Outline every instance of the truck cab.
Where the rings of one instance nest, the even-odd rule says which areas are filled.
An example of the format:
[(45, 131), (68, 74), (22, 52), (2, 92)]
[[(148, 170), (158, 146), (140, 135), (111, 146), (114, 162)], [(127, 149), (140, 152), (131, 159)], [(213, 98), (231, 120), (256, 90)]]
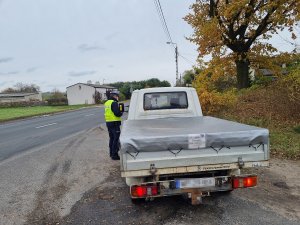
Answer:
[(181, 117), (186, 117), (203, 116), (199, 100), (195, 88), (175, 87), (167, 87), (165, 88), (152, 88), (137, 90), (132, 93), (131, 101), (129, 111), (128, 120), (157, 119), (155, 118)]

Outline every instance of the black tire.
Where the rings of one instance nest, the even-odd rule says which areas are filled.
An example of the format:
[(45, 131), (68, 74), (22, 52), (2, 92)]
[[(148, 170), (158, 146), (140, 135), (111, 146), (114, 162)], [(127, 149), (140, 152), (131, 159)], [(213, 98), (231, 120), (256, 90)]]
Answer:
[(230, 195), (233, 190), (232, 188), (232, 190), (220, 191), (215, 192), (211, 192), (211, 196), (217, 197), (218, 196), (225, 196)]
[(232, 190), (223, 191), (217, 192), (221, 195), (226, 196), (231, 194), (233, 190), (232, 188)]

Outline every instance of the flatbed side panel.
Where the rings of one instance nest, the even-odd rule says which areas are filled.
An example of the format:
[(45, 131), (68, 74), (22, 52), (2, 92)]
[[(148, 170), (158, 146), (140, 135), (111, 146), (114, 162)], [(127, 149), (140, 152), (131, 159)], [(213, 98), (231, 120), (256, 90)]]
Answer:
[[(240, 168), (238, 164), (239, 163), (229, 163), (227, 164), (222, 164), (200, 165), (192, 166), (174, 167), (157, 169), (156, 174), (155, 172), (156, 175), (173, 174), (190, 173), (197, 172), (209, 171), (220, 170), (227, 170), (238, 169)], [(130, 171), (121, 171), (121, 176), (124, 177), (136, 177), (151, 176), (150, 170), (132, 170)], [(265, 167), (269, 166), (269, 161), (267, 160), (265, 161), (260, 161), (246, 162), (243, 167), (244, 168), (252, 168)]]
[(261, 161), (268, 160), (268, 145), (261, 145), (256, 147), (252, 146), (245, 146), (226, 148), (227, 147), (216, 149), (209, 148), (198, 150), (186, 150), (182, 151), (178, 150), (169, 151), (151, 152), (123, 153), (121, 157), (123, 166), (121, 169), (125, 171), (130, 170), (138, 170), (149, 169), (152, 164), (154, 164), (155, 168), (159, 168), (180, 167), (184, 166), (205, 165), (215, 164), (236, 163), (241, 159), (244, 162), (248, 162)]

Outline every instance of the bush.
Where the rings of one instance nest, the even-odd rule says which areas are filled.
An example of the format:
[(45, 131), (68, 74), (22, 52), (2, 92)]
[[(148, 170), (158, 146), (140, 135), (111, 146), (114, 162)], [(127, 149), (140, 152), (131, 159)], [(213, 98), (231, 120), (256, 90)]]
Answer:
[(95, 103), (96, 104), (101, 104), (102, 102), (102, 98), (99, 92), (97, 90), (93, 96)]
[(267, 86), (271, 84), (276, 78), (274, 77), (269, 77), (261, 75), (262, 76), (257, 76), (253, 82), (252, 83), (252, 87), (254, 84), (254, 86), (258, 85), (259, 86)]
[[(300, 73), (293, 71), (289, 75), (282, 77), (278, 78), (278, 80), (274, 81), (267, 87), (256, 85), (255, 87), (245, 90), (240, 90), (238, 98), (237, 103), (231, 110), (230, 114), (235, 114), (239, 119), (243, 118), (247, 119), (252, 118), (256, 120), (262, 120), (281, 126), (281, 124), (292, 123), (292, 124), (297, 123), (299, 124), (300, 120)], [(264, 124), (267, 126), (269, 124)]]
[(233, 92), (235, 91), (230, 91), (223, 93), (218, 92), (216, 91), (212, 91), (210, 92), (206, 90), (204, 90), (198, 92), (203, 112), (206, 115), (214, 115), (219, 113), (231, 107), (235, 104), (237, 98), (235, 93)]
[(48, 105), (53, 106), (57, 106), (68, 105), (68, 101), (66, 95), (58, 90), (56, 89), (54, 89), (50, 95), (49, 95), (47, 100), (48, 104)]
[(0, 103), (0, 108), (22, 107), (40, 106), (47, 105), (47, 102), (43, 101), (25, 101), (21, 102), (8, 102)]
[(233, 76), (226, 74), (221, 74), (223, 75), (218, 74), (213, 70), (208, 69), (202, 71), (197, 75), (193, 85), (196, 89), (201, 103), (202, 110), (205, 115), (215, 115), (233, 106), (237, 100), (237, 92), (235, 88), (232, 87), (235, 85), (235, 79)]
[(194, 87), (196, 88), (202, 105), (203, 113), (231, 120), (256, 126), (269, 128), (270, 132), (271, 154), (281, 157), (292, 159), (300, 159), (300, 143), (299, 139), (300, 127), (300, 66), (293, 69), (288, 75), (276, 77), (278, 78), (272, 81), (263, 78), (257, 81), (252, 87), (238, 91), (234, 89), (226, 88), (224, 92), (218, 91), (220, 87), (218, 79), (212, 79), (208, 76), (204, 74), (198, 76), (194, 83)]
[(122, 93), (120, 93), (119, 96), (119, 101), (125, 101), (126, 100), (126, 96)]
[(295, 132), (300, 134), (300, 126), (295, 126), (297, 127), (293, 127), (295, 128), (293, 129)]
[(68, 105), (68, 101), (67, 98), (52, 98), (48, 99), (48, 105), (53, 106), (57, 106)]

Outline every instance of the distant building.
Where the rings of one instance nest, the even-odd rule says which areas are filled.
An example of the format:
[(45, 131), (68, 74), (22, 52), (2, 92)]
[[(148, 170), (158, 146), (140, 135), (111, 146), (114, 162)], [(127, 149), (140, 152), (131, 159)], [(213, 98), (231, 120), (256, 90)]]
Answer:
[(4, 103), (21, 102), (39, 101), (42, 101), (42, 94), (40, 93), (0, 93), (0, 103)]
[(68, 103), (69, 105), (88, 104), (95, 104), (95, 96), (98, 92), (102, 100), (107, 100), (107, 98), (106, 93), (112, 91), (116, 91), (118, 90), (114, 87), (106, 85), (100, 85), (99, 83), (93, 84), (91, 82), (87, 83), (78, 83), (67, 87), (67, 95)]
[[(257, 77), (257, 75), (262, 75), (262, 76), (271, 78), (275, 79), (276, 77), (274, 71), (273, 71), (269, 69), (262, 68), (258, 69), (250, 68), (249, 71), (249, 75), (251, 80), (255, 80), (255, 77)], [(288, 74), (288, 70), (286, 68), (286, 64), (282, 64), (281, 66), (282, 70), (281, 68), (281, 73), (282, 75), (286, 75)]]

